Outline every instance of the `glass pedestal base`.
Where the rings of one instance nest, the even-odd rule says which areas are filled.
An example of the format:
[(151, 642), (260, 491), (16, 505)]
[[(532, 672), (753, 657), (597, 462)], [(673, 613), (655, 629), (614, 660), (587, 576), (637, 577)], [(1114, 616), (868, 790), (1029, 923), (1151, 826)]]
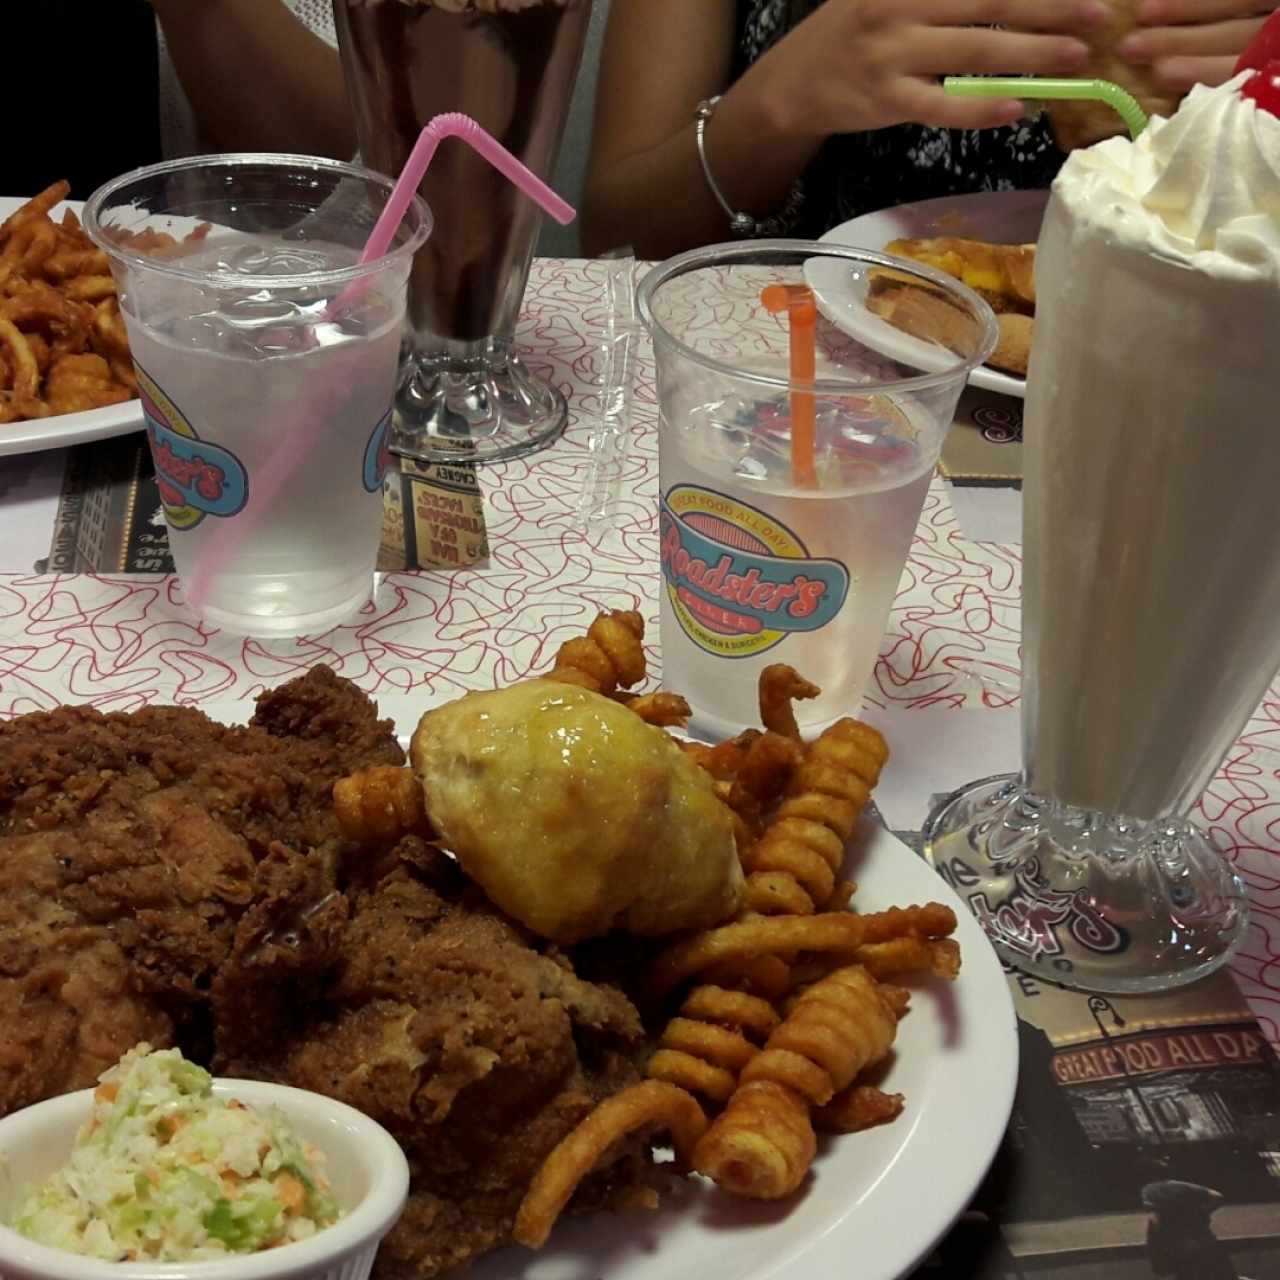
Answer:
[(503, 339), (488, 339), (481, 342), (450, 345), (450, 350), (413, 356), (402, 377), (391, 436), (392, 452), (427, 462), (491, 462), (526, 455), (551, 443), (563, 430), (567, 420), (567, 404), (562, 394), (540, 377), (531, 374)]
[(1241, 940), (1248, 920), (1243, 885), (1223, 856), (1202, 832), (1185, 820), (1136, 821), (1076, 809), (1029, 792), (1016, 774), (977, 781), (943, 799), (929, 816), (923, 832), (925, 856), (971, 908), (1002, 959), (1020, 970), (1059, 984), (1088, 991), (1135, 994), (1159, 992), (1188, 984), (1224, 965)]

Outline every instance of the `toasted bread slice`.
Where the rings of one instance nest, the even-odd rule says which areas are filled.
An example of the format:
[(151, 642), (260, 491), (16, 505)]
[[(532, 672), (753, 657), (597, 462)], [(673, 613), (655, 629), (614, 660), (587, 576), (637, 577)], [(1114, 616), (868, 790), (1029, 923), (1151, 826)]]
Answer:
[(868, 309), (894, 326), (919, 338), (935, 342), (958, 354), (973, 350), (976, 338), (974, 318), (942, 291), (908, 277), (878, 271), (873, 274), (867, 301)]
[(1032, 317), (1020, 314), (1012, 313), (998, 316), (1000, 335), (996, 346), (986, 363), (993, 368), (1024, 378), (1027, 374), (1034, 322)]
[(1033, 312), (1035, 303), (1034, 265), (1035, 244), (1007, 245), (954, 237), (896, 239), (885, 246), (885, 252), (910, 259), (943, 271), (979, 292), (997, 311)]
[[(886, 269), (877, 269), (872, 273), (867, 305), (871, 311), (896, 327), (960, 353), (972, 350), (975, 338), (973, 319), (941, 290), (908, 275)], [(1019, 377), (1026, 377), (1034, 322), (1031, 316), (1016, 312), (997, 314), (1000, 331), (997, 345), (986, 363), (992, 367)]]

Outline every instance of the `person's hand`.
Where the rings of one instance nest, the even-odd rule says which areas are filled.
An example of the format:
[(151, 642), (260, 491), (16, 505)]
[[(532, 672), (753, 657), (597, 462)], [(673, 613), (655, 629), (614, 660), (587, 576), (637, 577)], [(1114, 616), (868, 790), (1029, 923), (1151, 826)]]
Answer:
[[(814, 137), (876, 129), (906, 122), (961, 128), (983, 128), (1013, 123), (1024, 111), (1017, 100), (971, 100), (946, 96), (938, 78), (947, 74), (1069, 75), (1083, 67), (1090, 51), (1072, 35), (1104, 24), (1107, 12), (1099, 0), (827, 0), (752, 67), (740, 81), (772, 115), (777, 125), (790, 135), (811, 132)], [(1019, 31), (990, 29), (1004, 23), (1015, 23)]]
[(1237, 58), (1277, 5), (1261, 0), (1144, 0), (1138, 11), (1139, 29), (1131, 33), (1119, 46), (1120, 56), (1134, 65), (1149, 65), (1159, 85), (1180, 94), (1198, 83), (1217, 85), (1231, 78)]

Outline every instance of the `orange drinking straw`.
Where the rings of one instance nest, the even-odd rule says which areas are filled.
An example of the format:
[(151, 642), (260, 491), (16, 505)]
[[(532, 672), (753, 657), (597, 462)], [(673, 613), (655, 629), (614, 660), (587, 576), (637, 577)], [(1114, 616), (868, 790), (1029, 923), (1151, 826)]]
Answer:
[(772, 315), (787, 310), (789, 326), (789, 344), (791, 428), (791, 459), (794, 484), (806, 487), (817, 487), (815, 460), (815, 400), (812, 392), (800, 388), (812, 385), (816, 376), (816, 308), (811, 290), (807, 286), (777, 283), (765, 287), (761, 293), (761, 303)]

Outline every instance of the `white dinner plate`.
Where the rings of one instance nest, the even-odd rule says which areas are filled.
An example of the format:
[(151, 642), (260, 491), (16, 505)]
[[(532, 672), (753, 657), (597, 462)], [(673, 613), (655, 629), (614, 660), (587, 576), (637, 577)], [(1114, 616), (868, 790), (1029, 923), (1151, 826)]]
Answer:
[[(858, 884), (856, 901), (861, 911), (933, 901), (949, 904), (957, 913), (963, 967), (955, 983), (935, 980), (914, 985), (911, 1010), (902, 1021), (884, 1089), (906, 1095), (905, 1111), (894, 1123), (859, 1134), (824, 1140), (810, 1180), (792, 1201), (764, 1204), (733, 1199), (698, 1179), (684, 1185), (677, 1200), (654, 1213), (600, 1214), (560, 1220), (548, 1245), (535, 1255), (512, 1245), (476, 1262), (468, 1273), (472, 1280), (706, 1280), (710, 1277), (753, 1280), (898, 1280), (921, 1261), (969, 1203), (998, 1148), (1012, 1108), (1018, 1068), (1016, 1020), (1006, 978), (984, 934), (962, 902), (932, 868), (883, 827), (865, 819), (851, 845), (845, 873)], [(378, 699), (380, 712), (410, 732), (428, 703), (400, 695)], [(251, 714), (236, 705), (205, 709), (223, 722), (242, 722)]]
[[(58, 448), (121, 435), (142, 429), (144, 425), (141, 402), (135, 398), (129, 401), (92, 410), (0, 425), (0, 456)], [(0, 222), (26, 202), (27, 197), (0, 197)], [(84, 202), (67, 200), (54, 208), (51, 215), (57, 222), (67, 208), (81, 214)]]
[[(820, 238), (824, 242), (880, 251), (893, 239), (950, 236), (983, 240), (993, 243), (1025, 244), (1037, 241), (1048, 197), (1048, 191), (999, 191), (933, 199), (876, 211), (840, 224)], [(838, 326), (848, 315), (852, 301), (861, 315), (868, 316), (862, 305), (866, 284), (841, 271), (837, 260), (816, 260), (805, 271), (824, 313)], [(969, 375), (970, 385), (1021, 398), (1025, 396), (1026, 380), (982, 365)]]

